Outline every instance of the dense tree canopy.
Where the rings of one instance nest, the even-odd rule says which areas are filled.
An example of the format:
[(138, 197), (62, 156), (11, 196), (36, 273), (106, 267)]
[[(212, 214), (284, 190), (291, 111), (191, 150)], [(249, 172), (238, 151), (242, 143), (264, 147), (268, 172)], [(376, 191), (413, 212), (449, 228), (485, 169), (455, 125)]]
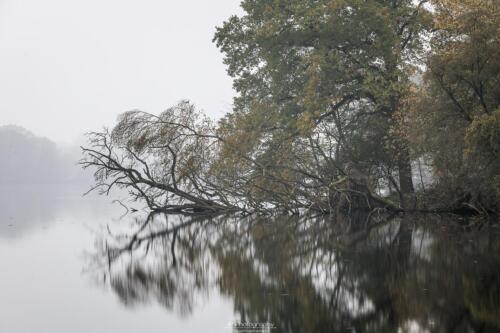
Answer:
[[(400, 183), (403, 192), (413, 192), (407, 144), (393, 137), (390, 131), (394, 116), (401, 108), (401, 99), (409, 88), (423, 45), (423, 38), (430, 25), (430, 15), (424, 6), (425, 1), (415, 4), (411, 1), (245, 1), (241, 4), (247, 14), (242, 17), (232, 17), (218, 30), (215, 39), (225, 56), (229, 74), (235, 78), (235, 87), (239, 94), (235, 101), (235, 111), (226, 118), (232, 127), (246, 126), (245, 135), (252, 133), (261, 137), (270, 136), (272, 142), (290, 140), (290, 136), (307, 137), (317, 133), (318, 126), (327, 126), (336, 147), (335, 159), (339, 167), (344, 171), (346, 162), (350, 162), (370, 176), (377, 172), (392, 174), (393, 169), (399, 171)], [(286, 142), (284, 149), (288, 151), (290, 142)], [(276, 155), (275, 145), (269, 146)]]
[(363, 1), (359, 0), (244, 0), (241, 4), (245, 14), (231, 17), (217, 29), (214, 40), (223, 53), (237, 93), (233, 109), (216, 126), (185, 101), (158, 116), (139, 112), (125, 113), (113, 131), (92, 134), (92, 147), (85, 149), (84, 166), (97, 167), (97, 186), (107, 192), (114, 186), (128, 187), (136, 198), (144, 198), (152, 209), (263, 212), (275, 210), (298, 213), (302, 208), (330, 212), (355, 208), (405, 210), (409, 209), (495, 211), (499, 205), (499, 63), (499, 4), (489, 0), (436, 0), (432, 1), (392, 0)]
[(434, 2), (436, 31), (431, 40), (431, 50), (427, 58), (424, 81), (414, 92), (413, 105), (408, 108), (407, 124), (403, 131), (412, 144), (413, 150), (421, 156), (425, 155), (430, 159), (439, 189), (438, 195), (453, 193), (461, 195), (478, 209), (498, 205), (500, 190), (500, 66), (500, 4), (496, 1), (460, 1), (440, 0)]

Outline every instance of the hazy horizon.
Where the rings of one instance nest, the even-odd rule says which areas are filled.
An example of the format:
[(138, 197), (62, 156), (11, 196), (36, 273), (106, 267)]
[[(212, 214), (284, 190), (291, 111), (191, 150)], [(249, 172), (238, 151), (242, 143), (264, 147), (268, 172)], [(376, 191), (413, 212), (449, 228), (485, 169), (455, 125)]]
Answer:
[(14, 125), (0, 125), (0, 186), (7, 184), (14, 185), (67, 184), (86, 184), (89, 188), (92, 183), (92, 179), (91, 172), (84, 172), (81, 167), (76, 163), (80, 160), (81, 152), (77, 146), (64, 146), (58, 145), (53, 141), (45, 137), (37, 136), (27, 129)]
[(177, 103), (180, 99), (188, 99), (216, 119), (230, 110), (233, 96), (232, 82), (227, 74), (220, 52), (212, 42), (215, 26), (220, 26), (225, 19), (239, 11), (239, 0), (226, 0), (214, 2), (195, 0), (180, 2), (115, 0), (103, 2), (92, 0), (83, 2), (62, 0), (36, 1), (0, 0), (0, 121), (0, 125), (18, 125), (61, 146), (75, 145), (79, 143), (84, 132), (100, 129), (104, 126), (111, 126), (121, 112), (136, 109), (158, 113)]

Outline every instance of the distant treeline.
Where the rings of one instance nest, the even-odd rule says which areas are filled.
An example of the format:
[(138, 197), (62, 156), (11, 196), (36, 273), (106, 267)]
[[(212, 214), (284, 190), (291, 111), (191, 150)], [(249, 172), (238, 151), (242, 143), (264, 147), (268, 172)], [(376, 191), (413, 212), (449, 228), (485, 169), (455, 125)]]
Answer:
[(88, 180), (77, 167), (77, 162), (79, 157), (77, 149), (58, 149), (55, 143), (46, 138), (36, 136), (27, 130), (21, 127), (13, 125), (0, 126), (0, 184), (37, 184), (58, 183), (81, 182)]

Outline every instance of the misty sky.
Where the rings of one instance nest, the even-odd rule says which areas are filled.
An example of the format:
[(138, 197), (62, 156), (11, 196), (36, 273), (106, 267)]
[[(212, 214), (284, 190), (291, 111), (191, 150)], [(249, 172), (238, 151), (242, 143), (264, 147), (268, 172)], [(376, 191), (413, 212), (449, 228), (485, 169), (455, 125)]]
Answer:
[(215, 26), (220, 26), (230, 15), (240, 13), (239, 0), (179, 0), (0, 0), (0, 125), (15, 124), (60, 143), (73, 144), (83, 132), (100, 129), (104, 125), (112, 125), (120, 112), (136, 109), (157, 113), (186, 97), (215, 118), (230, 110), (233, 95), (231, 79), (227, 76), (220, 52), (212, 42)]

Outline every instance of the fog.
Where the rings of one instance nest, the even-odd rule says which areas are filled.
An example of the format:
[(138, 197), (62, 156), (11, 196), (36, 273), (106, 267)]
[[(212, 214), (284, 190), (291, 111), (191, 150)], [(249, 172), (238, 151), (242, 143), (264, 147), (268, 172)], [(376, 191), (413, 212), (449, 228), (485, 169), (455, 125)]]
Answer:
[(64, 0), (0, 0), (0, 125), (15, 124), (23, 127), (39, 136), (47, 137), (59, 145), (73, 145), (80, 140), (82, 133), (112, 125), (119, 113), (134, 109), (157, 113), (185, 98), (190, 100), (216, 119), (230, 110), (233, 92), (220, 52), (212, 42), (215, 27), (239, 10), (239, 0), (220, 0), (216, 1), (190, 0), (181, 1), (137, 0), (78, 1)]
[(79, 159), (80, 150), (77, 146), (69, 147), (59, 147), (53, 142), (47, 138), (35, 136), (33, 133), (21, 127), (12, 125), (0, 126), (0, 185), (5, 184), (79, 184), (85, 183), (90, 185), (91, 174), (87, 172), (83, 172), (77, 163)]

